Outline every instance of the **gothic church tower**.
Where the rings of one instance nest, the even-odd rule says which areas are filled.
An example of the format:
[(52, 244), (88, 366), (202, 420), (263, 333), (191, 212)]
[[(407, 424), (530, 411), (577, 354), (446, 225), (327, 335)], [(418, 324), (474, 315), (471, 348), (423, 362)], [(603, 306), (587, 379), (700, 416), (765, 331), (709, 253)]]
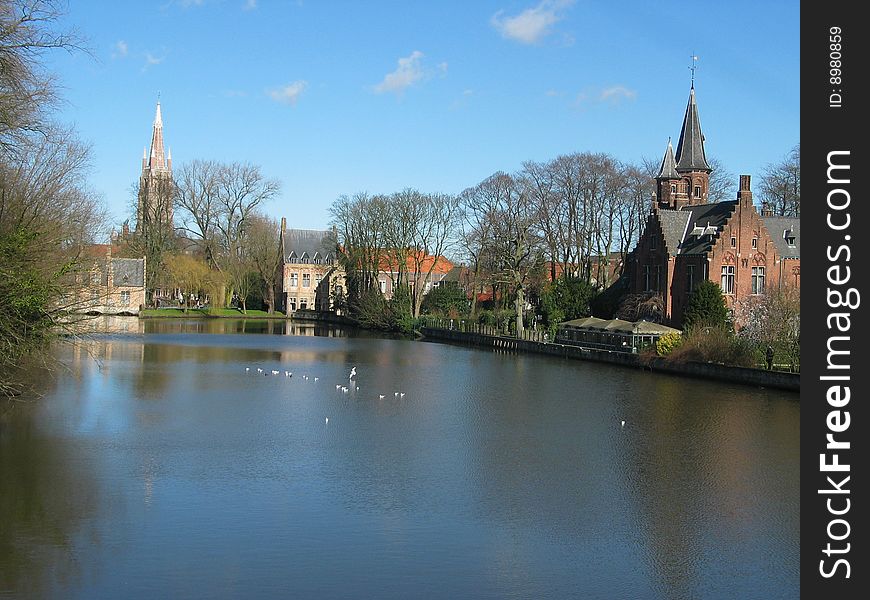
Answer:
[(158, 100), (153, 126), (150, 153), (146, 149), (143, 151), (142, 168), (139, 185), (136, 231), (141, 232), (147, 227), (153, 225), (165, 225), (172, 226), (173, 214), (173, 189), (171, 148), (167, 155), (164, 151), (163, 124), (160, 104)]

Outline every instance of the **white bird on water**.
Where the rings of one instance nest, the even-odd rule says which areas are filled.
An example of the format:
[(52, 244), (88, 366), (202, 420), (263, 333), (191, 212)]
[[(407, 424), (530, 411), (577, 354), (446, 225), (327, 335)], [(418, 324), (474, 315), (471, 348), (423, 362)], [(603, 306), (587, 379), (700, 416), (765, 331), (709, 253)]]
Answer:
[(400, 392), (400, 397), (404, 397), (405, 395), (405, 394), (403, 391), (401, 394)]
[(356, 374), (356, 366), (352, 367), (349, 377), (349, 378), (353, 378)]
[(314, 380), (315, 382), (318, 381), (319, 378), (318, 377), (314, 377)]
[(625, 428), (624, 427), (626, 422), (624, 421), (626, 420), (621, 420), (621, 427)]
[(327, 416), (325, 419), (325, 422), (327, 425), (329, 420)]
[(380, 394), (379, 397), (379, 399), (382, 399), (386, 396), (382, 394)]
[(257, 368), (257, 372), (259, 373), (263, 372), (263, 369), (261, 368)]
[(245, 370), (247, 372), (251, 369), (248, 367), (246, 367)]

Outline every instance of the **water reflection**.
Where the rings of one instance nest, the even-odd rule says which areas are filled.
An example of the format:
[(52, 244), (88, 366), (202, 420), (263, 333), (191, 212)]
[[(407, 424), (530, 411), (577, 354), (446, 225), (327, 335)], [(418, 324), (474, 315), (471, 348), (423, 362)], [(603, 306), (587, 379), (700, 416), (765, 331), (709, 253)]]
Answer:
[[(223, 596), (414, 597), (420, 595), (487, 598), (544, 597), (661, 598), (734, 597), (792, 598), (798, 595), (798, 403), (788, 393), (702, 382), (548, 357), (501, 354), (437, 344), (359, 337), (355, 333), (277, 321), (187, 320), (145, 321), (141, 332), (93, 337), (85, 346), (61, 351), (71, 371), (45, 399), (10, 413), (0, 425), (0, 511), (11, 518), (0, 526), (0, 590), (16, 595), (47, 590), (69, 597)], [(354, 365), (360, 390), (338, 391)], [(256, 368), (294, 372), (293, 378), (256, 373)], [(189, 333), (207, 327), (211, 335)]]

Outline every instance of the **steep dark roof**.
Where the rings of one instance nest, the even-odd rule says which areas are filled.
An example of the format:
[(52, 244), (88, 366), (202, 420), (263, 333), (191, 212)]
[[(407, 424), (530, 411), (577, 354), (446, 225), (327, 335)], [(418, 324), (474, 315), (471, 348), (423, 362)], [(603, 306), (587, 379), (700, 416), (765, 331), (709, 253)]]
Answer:
[(682, 240), (687, 227), (690, 216), (688, 213), (681, 211), (662, 209), (657, 212), (664, 237), (667, 251), (671, 255), (675, 255), (679, 253), (680, 244)]
[(679, 254), (703, 254), (709, 251), (722, 229), (737, 207), (737, 201), (723, 202), (682, 207), (681, 211), (690, 214), (688, 227), (680, 247)]
[(286, 263), (297, 263), (302, 262), (303, 257), (307, 256), (308, 262), (314, 263), (317, 254), (320, 263), (330, 263), (334, 257), (337, 243), (332, 230), (314, 230), (288, 229), (283, 232), (282, 241), (283, 245), (282, 254)]
[(676, 152), (677, 171), (703, 170), (708, 172), (712, 170), (706, 160), (704, 149), (704, 138), (701, 129), (697, 106), (695, 100), (694, 87), (692, 87)]
[[(145, 285), (145, 263), (144, 259), (123, 258), (111, 258), (113, 271), (113, 283), (114, 287), (121, 287), (126, 286), (137, 287), (141, 287)], [(104, 268), (102, 274), (102, 285), (107, 285), (108, 277), (108, 271)]]
[(667, 148), (662, 161), (659, 172), (655, 179), (679, 179), (680, 175), (676, 172), (676, 166), (671, 141), (669, 138)]
[(709, 251), (721, 232), (723, 227), (736, 209), (737, 201), (715, 203), (689, 206), (685, 206), (678, 210), (658, 209), (657, 214), (665, 241), (667, 252), (672, 256), (679, 254), (703, 254)]
[[(765, 216), (762, 220), (772, 239), (776, 246), (777, 251), (781, 258), (800, 258), (800, 219), (795, 217), (769, 216)], [(788, 238), (794, 238), (794, 244), (789, 246)]]

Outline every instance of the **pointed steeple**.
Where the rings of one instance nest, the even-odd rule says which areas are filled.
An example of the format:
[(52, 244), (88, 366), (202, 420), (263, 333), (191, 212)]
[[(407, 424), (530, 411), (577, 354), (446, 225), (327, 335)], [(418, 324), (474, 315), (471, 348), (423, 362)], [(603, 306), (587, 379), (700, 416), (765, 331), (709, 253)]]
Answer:
[(680, 172), (695, 171), (703, 171), (708, 173), (712, 170), (705, 158), (704, 145), (704, 137), (701, 130), (693, 83), (689, 94), (690, 95), (678, 144), (676, 152), (676, 170)]
[(168, 170), (168, 166), (164, 150), (163, 127), (160, 101), (158, 100), (156, 108), (156, 113), (153, 125), (150, 156), (147, 166), (153, 170)]
[(676, 170), (676, 164), (670, 137), (669, 139), (667, 148), (663, 158), (659, 172), (655, 179), (679, 179), (680, 177)]

